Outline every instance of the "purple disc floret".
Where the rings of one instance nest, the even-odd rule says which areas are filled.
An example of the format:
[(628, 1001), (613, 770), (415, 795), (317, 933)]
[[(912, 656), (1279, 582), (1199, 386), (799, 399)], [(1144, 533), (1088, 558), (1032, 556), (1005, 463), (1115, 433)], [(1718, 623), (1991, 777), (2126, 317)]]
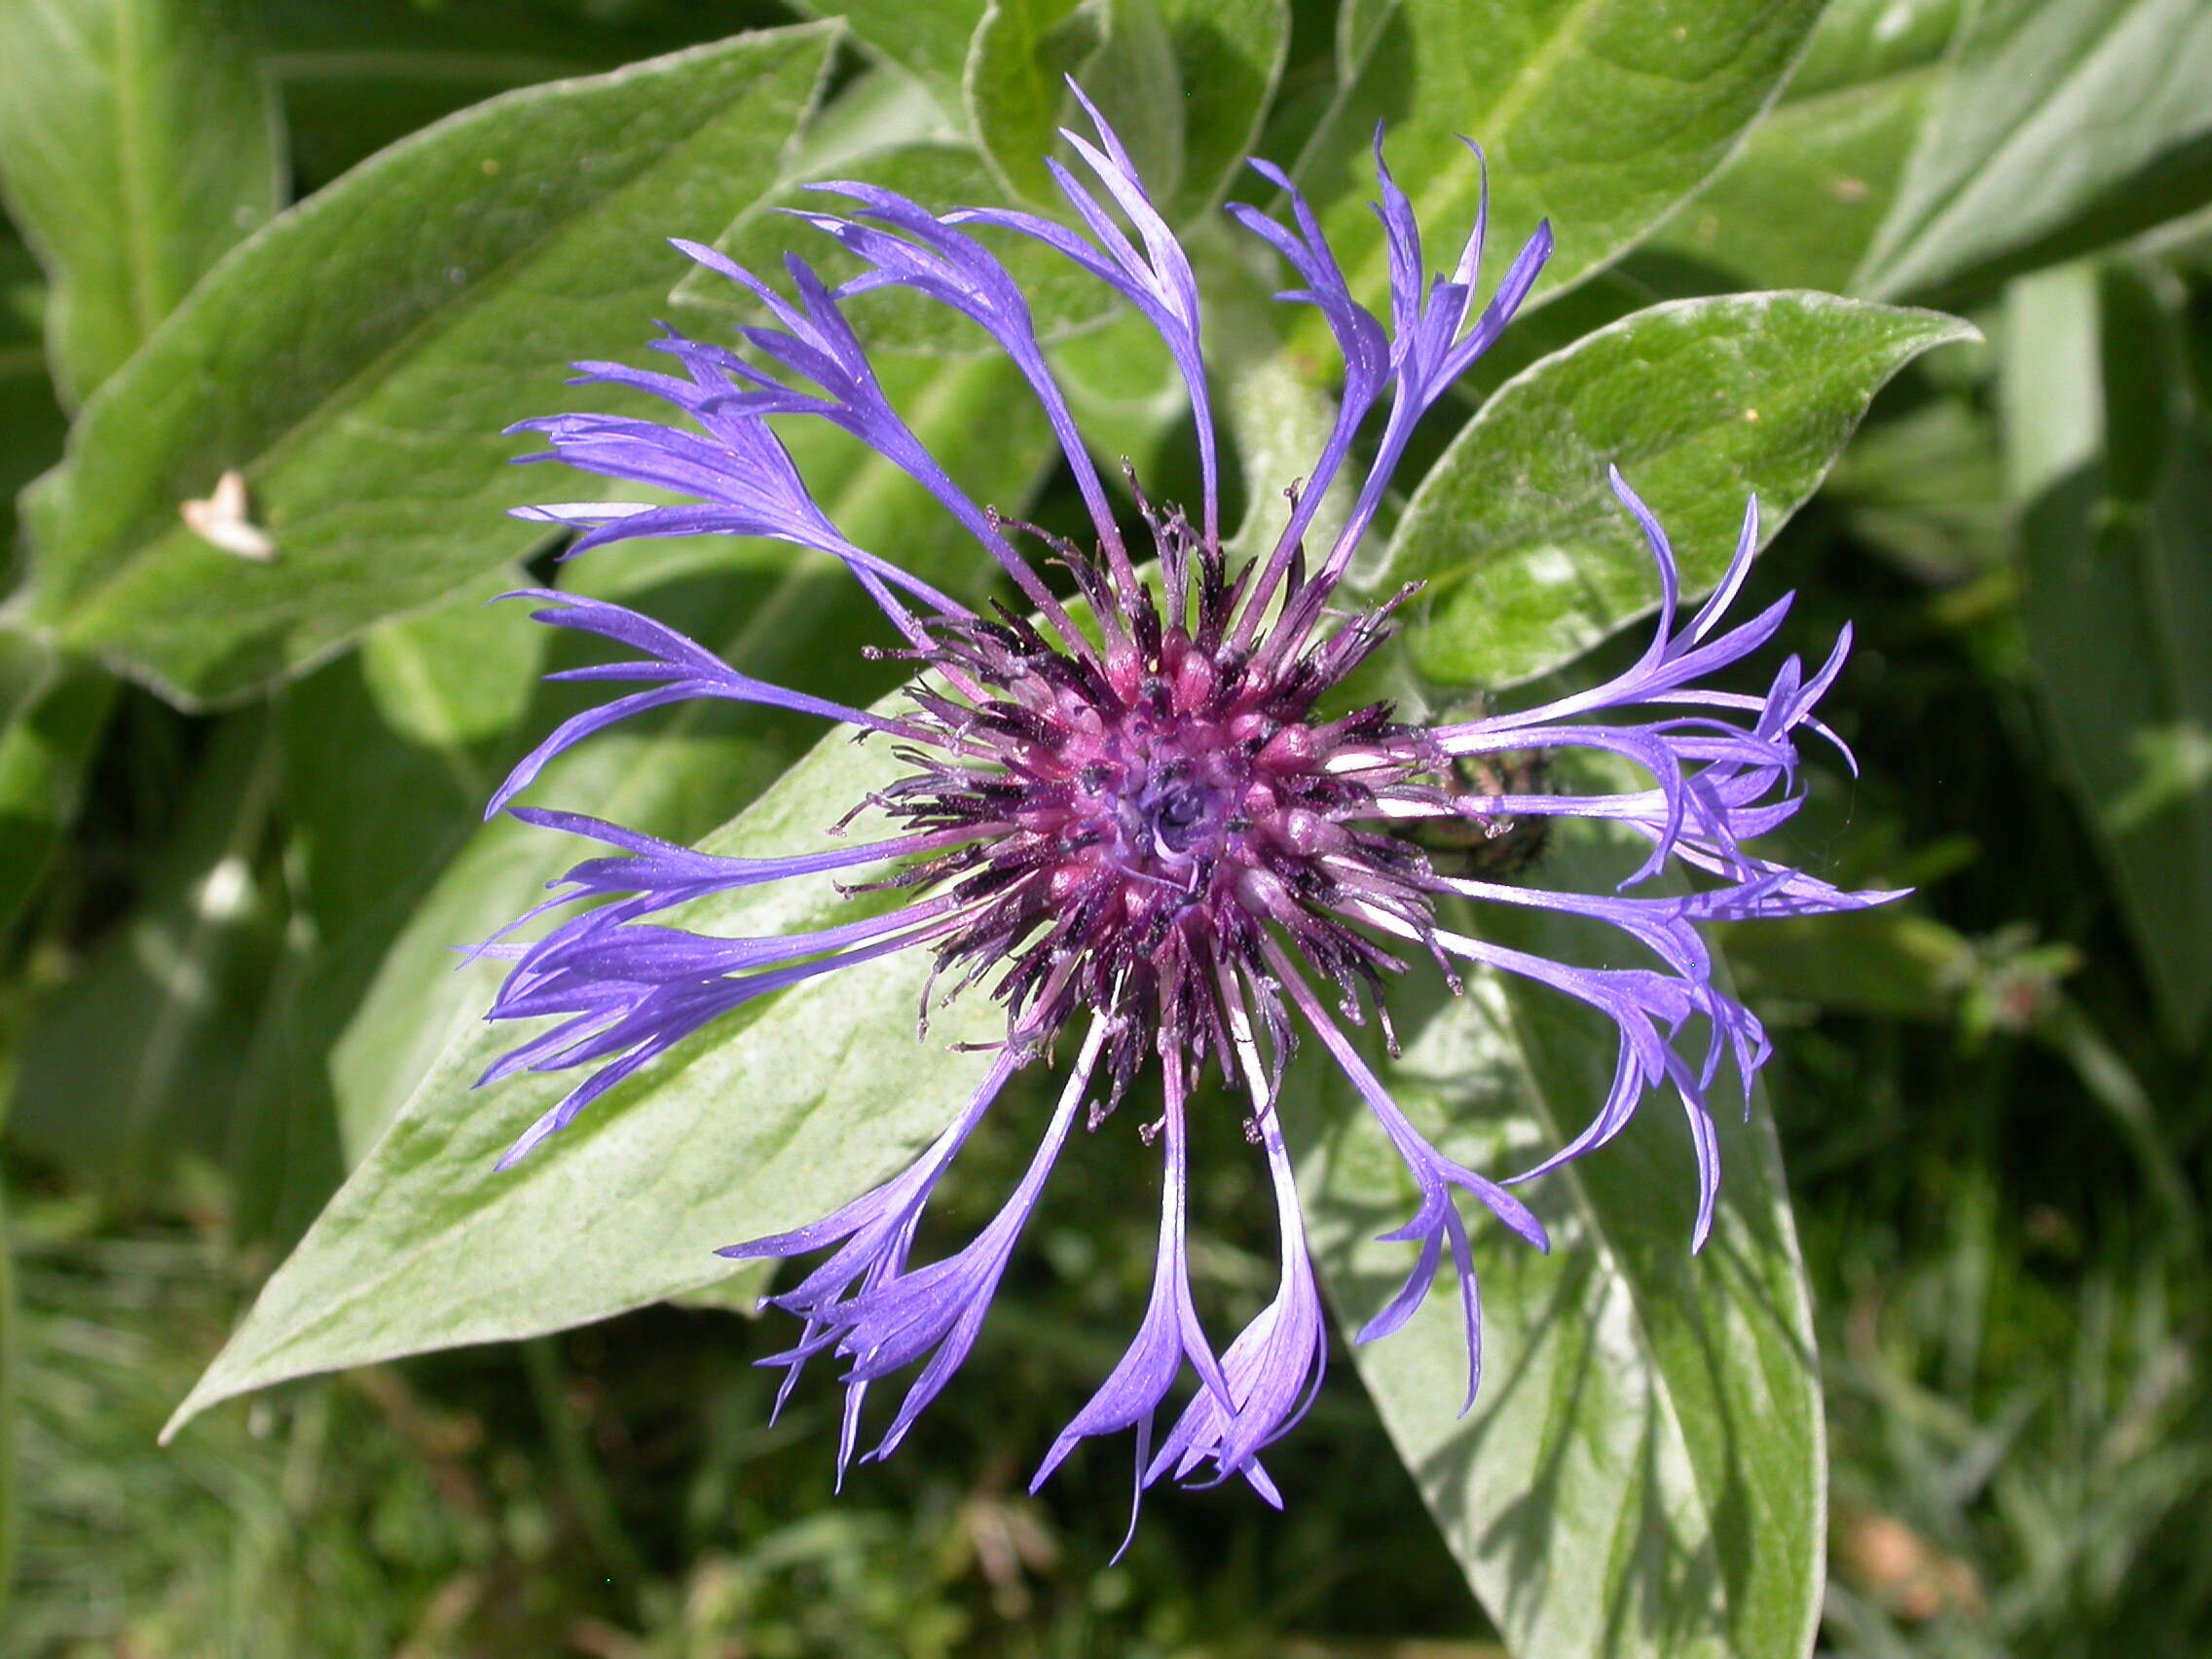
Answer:
[[(834, 289), (792, 256), (787, 293), (704, 246), (677, 245), (752, 293), (769, 315), (733, 350), (668, 335), (668, 371), (585, 363), (582, 378), (645, 390), (676, 407), (672, 422), (575, 413), (529, 423), (570, 465), (684, 497), (681, 505), (580, 501), (522, 511), (582, 532), (571, 553), (635, 537), (719, 534), (772, 537), (838, 559), (884, 614), (888, 648), (916, 670), (896, 713), (867, 712), (759, 681), (633, 609), (556, 591), (532, 592), (540, 621), (600, 637), (631, 654), (558, 677), (634, 687), (562, 724), (514, 769), (491, 807), (607, 847), (478, 952), (509, 963), (490, 1018), (551, 1021), (485, 1074), (577, 1070), (582, 1080), (514, 1144), (510, 1163), (653, 1057), (753, 999), (898, 951), (926, 953), (936, 995), (970, 989), (1004, 1005), (1007, 1030), (976, 1093), (909, 1168), (811, 1225), (728, 1248), (730, 1257), (820, 1259), (768, 1302), (797, 1317), (783, 1394), (817, 1354), (845, 1365), (839, 1473), (858, 1451), (869, 1386), (908, 1379), (866, 1456), (888, 1455), (964, 1361), (1057, 1161), (1158, 1071), (1160, 1107), (1136, 1131), (1161, 1152), (1159, 1243), (1152, 1292), (1128, 1350), (1042, 1457), (1041, 1482), (1086, 1438), (1135, 1430), (1138, 1489), (1168, 1476), (1204, 1485), (1239, 1476), (1279, 1504), (1260, 1455), (1300, 1419), (1321, 1382), (1329, 1344), (1276, 1103), (1292, 1051), (1310, 1036), (1354, 1086), (1413, 1180), (1406, 1280), (1358, 1337), (1382, 1338), (1413, 1316), (1450, 1252), (1461, 1302), (1473, 1401), (1481, 1336), (1469, 1226), (1485, 1212), (1541, 1250), (1544, 1228), (1508, 1187), (1603, 1146), (1652, 1093), (1673, 1093), (1689, 1118), (1700, 1178), (1693, 1246), (1712, 1228), (1719, 1165), (1708, 1099), (1725, 1068), (1746, 1090), (1769, 1052), (1760, 1022), (1716, 980), (1700, 924), (1863, 907), (1893, 895), (1847, 892), (1746, 849), (1796, 810), (1796, 742), (1844, 661), (1848, 633), (1814, 673), (1789, 657), (1761, 694), (1712, 688), (1712, 681), (1773, 640), (1788, 601), (1729, 623), (1758, 540), (1755, 502), (1718, 588), (1685, 619), (1668, 537), (1616, 471), (1610, 484), (1649, 543), (1661, 593), (1649, 646), (1598, 686), (1516, 711), (1419, 726), (1344, 693), (1414, 589), (1363, 604), (1345, 582), (1419, 419), (1502, 330), (1538, 276), (1552, 244), (1541, 225), (1478, 307), (1483, 213), (1444, 274), (1429, 274), (1411, 205), (1375, 150), (1390, 288), (1386, 320), (1356, 301), (1312, 211), (1285, 174), (1254, 163), (1288, 203), (1288, 224), (1240, 203), (1229, 211), (1283, 258), (1343, 352), (1344, 390), (1333, 427), (1256, 558), (1233, 560), (1222, 539), (1216, 445), (1196, 278), (1115, 134), (1085, 99), (1095, 136), (1066, 134), (1093, 184), (1051, 163), (1071, 222), (995, 206), (939, 214), (866, 183), (820, 185), (849, 210), (796, 215), (857, 258), (862, 273)], [(893, 747), (903, 772), (856, 807), (876, 829), (771, 860), (715, 857), (580, 815), (508, 805), (556, 755), (634, 712), (705, 697), (820, 716)], [(1618, 1032), (1613, 1081), (1587, 1126), (1539, 1164), (1500, 1183), (1456, 1161), (1420, 1133), (1351, 1036), (1414, 959), (1428, 958), (1456, 992), (1466, 964), (1537, 983), (1599, 1011)], [(909, 287), (982, 328), (1037, 396), (1093, 523), (1088, 547), (1009, 521), (964, 493), (889, 402), (844, 308), (860, 292)], [(1116, 292), (1159, 332), (1189, 395), (1203, 496), (1195, 514), (1153, 505), (1129, 477), (1134, 511), (1121, 516), (1049, 363), (1025, 297), (983, 235), (1033, 238)], [(1253, 1321), (1218, 1352), (1196, 1312), (1187, 1264), (1191, 1120), (1209, 1067), (1235, 1092), (1276, 1198), (1280, 1288)], [(996, 565), (1013, 598), (981, 613), (846, 537), (810, 496), (774, 427), (807, 418), (833, 424), (920, 483)], [(1075, 1055), (1030, 1164), (990, 1224), (950, 1256), (913, 1262), (919, 1221), (941, 1177), (1019, 1071), (1048, 1057), (1066, 1033)], [(1435, 832), (1484, 835), (1557, 817), (1603, 821), (1646, 849), (1621, 890), (1580, 895), (1444, 866)], [(788, 936), (717, 938), (655, 919), (691, 900), (832, 871), (856, 894), (852, 920)], [(1439, 919), (1441, 900), (1562, 912), (1616, 929), (1640, 965), (1587, 968), (1497, 944)], [(1517, 787), (1508, 758), (1580, 753), (1618, 786)], [(1055, 586), (1015, 537), (1038, 539), (1066, 577)], [(1340, 490), (1343, 527), (1318, 540), (1319, 504)], [(521, 926), (567, 911), (541, 938), (518, 941)], [(1192, 1391), (1156, 1434), (1187, 1373)]]

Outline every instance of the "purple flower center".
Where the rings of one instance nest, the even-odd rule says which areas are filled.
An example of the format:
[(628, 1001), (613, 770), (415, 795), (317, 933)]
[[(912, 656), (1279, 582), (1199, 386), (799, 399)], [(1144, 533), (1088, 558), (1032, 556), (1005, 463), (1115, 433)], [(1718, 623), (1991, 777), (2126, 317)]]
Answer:
[(1154, 706), (1129, 711), (1099, 744), (1099, 756), (1080, 773), (1085, 816), (1095, 816), (1110, 828), (1113, 862), (1127, 875), (1162, 881), (1188, 890), (1198, 872), (1224, 854), (1249, 821), (1236, 815), (1265, 811), (1265, 785), (1254, 788), (1252, 741), (1208, 719), (1180, 719), (1162, 695)]
[(891, 879), (954, 895), (965, 913), (936, 940), (939, 966), (965, 986), (996, 975), (1018, 1046), (1043, 1044), (1083, 1008), (1126, 1010), (1107, 1065), (1118, 1095), (1143, 1064), (1150, 1035), (1228, 1061), (1233, 1036), (1223, 972), (1248, 977), (1270, 1029), (1284, 1025), (1261, 940), (1278, 928), (1350, 993), (1401, 965), (1341, 918), (1348, 898), (1382, 902), (1424, 936), (1431, 904), (1426, 859), (1405, 841), (1345, 823), (1382, 784), (1431, 772), (1444, 761), (1380, 757), (1375, 746), (1405, 737), (1382, 703), (1322, 722), (1314, 706), (1386, 636), (1382, 609), (1321, 633), (1312, 590), (1294, 574), (1273, 626), (1238, 627), (1262, 594), (1248, 569), (1230, 581), (1219, 543), (1146, 507), (1163, 579), (1160, 596), (1124, 562), (1054, 544), (1097, 620), (1097, 636), (1052, 632), (1003, 609), (996, 620), (934, 618), (921, 656), (943, 688), (918, 687), (909, 730), (930, 742), (909, 754), (920, 769), (885, 792), (885, 803), (914, 832), (961, 831), (973, 840)]

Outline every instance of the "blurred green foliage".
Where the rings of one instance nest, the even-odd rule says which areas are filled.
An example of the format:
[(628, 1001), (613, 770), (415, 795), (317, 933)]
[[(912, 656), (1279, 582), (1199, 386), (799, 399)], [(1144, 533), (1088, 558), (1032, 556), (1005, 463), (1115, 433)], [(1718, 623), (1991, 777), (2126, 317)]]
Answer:
[[(0, 0), (0, 472), (11, 602), (0, 617), (0, 1026), (8, 1273), (0, 1284), (1, 1653), (19, 1658), (580, 1654), (617, 1659), (1088, 1654), (1493, 1659), (1504, 1651), (1460, 1565), (1531, 1538), (1473, 1501), (1435, 1524), (1377, 1407), (1341, 1344), (1312, 1418), (1272, 1459), (1286, 1515), (1233, 1493), (1159, 1493), (1125, 1558), (1126, 1456), (1095, 1448), (1032, 1499), (1028, 1462), (1113, 1361), (1149, 1272), (1151, 1160), (1126, 1137), (1097, 1136), (1034, 1232), (966, 1374), (898, 1456), (829, 1490), (833, 1394), (808, 1387), (771, 1427), (773, 1329), (717, 1286), (580, 1328), (286, 1382), (154, 1440), (282, 1260), (481, 1000), (446, 964), (558, 870), (559, 849), (476, 818), (488, 781), (574, 702), (533, 684), (545, 649), (483, 596), (545, 554), (496, 509), (526, 497), (496, 426), (560, 403), (559, 360), (640, 346), (656, 312), (725, 327), (653, 238), (685, 233), (761, 258), (792, 186), (831, 169), (967, 195), (1031, 190), (1063, 67), (1082, 70), (1163, 169), (1204, 276), (1242, 496), (1261, 516), (1328, 416), (1318, 353), (1204, 221), (1249, 133), (1354, 238), (1372, 121), (1441, 235), (1472, 203), (1459, 130), (1488, 146), (1497, 250), (1553, 217), (1563, 281), (1435, 420), (1385, 516), (1442, 594), (1390, 687), (1418, 699), (1604, 658), (1648, 595), (1593, 589), (1555, 638), (1464, 599), (1577, 542), (1563, 466), (1676, 451), (1701, 555), (1754, 481), (1789, 519), (1751, 582), (1801, 593), (1785, 643), (1812, 655), (1849, 619), (1861, 645), (1833, 706), (1862, 770), (1816, 765), (1790, 854), (1830, 880), (1915, 885), (1906, 907), (1730, 935), (1734, 971), (1779, 1038), (1766, 1088), (1803, 1258), (1830, 1434), (1823, 1650), (1859, 1659), (2194, 1658), (2212, 1643), (2212, 1421), (2203, 1215), (2212, 1164), (2212, 7), (2199, 0), (1844, 0), (1783, 7), (1448, 0), (1021, 0), (915, 9), (820, 0)], [(561, 582), (654, 607), (747, 666), (860, 696), (845, 590), (761, 545), (668, 543), (565, 567)], [(888, 377), (930, 441), (995, 504), (1075, 532), (1081, 508), (996, 362), (887, 308)], [(571, 798), (685, 840), (733, 819), (805, 750), (776, 721), (690, 712), (563, 766)], [(1068, 293), (1043, 299), (1085, 417), (1171, 498), (1196, 477), (1166, 369)], [(1240, 1325), (1271, 1291), (1269, 1212), (1225, 1119), (1195, 1196), (1194, 1269), (1209, 1327)], [(823, 498), (943, 581), (980, 577), (882, 464), (797, 444)], [(280, 545), (273, 570), (193, 540), (172, 515), (239, 464)], [(948, 1193), (947, 1234), (974, 1227), (1027, 1150), (995, 1128)], [(662, 1295), (683, 1239), (629, 1243), (594, 1311)], [(1678, 399), (1633, 373), (1680, 318), (1718, 318)], [(1585, 1530), (1528, 1567), (1566, 1597), (1615, 1593)], [(1639, 1614), (1601, 1650), (1519, 1629), (1520, 1659), (1656, 1651)], [(1866, 302), (1942, 306), (1984, 334), (1893, 371), (1951, 325)], [(1784, 309), (1833, 326), (1762, 333), (1763, 289), (1833, 292)], [(1740, 420), (1769, 389), (1803, 416), (1787, 438)], [(653, 77), (530, 91), (699, 47)], [(1787, 1319), (1799, 1268), (1785, 1240), (1763, 1258)], [(527, 1278), (483, 1256), (462, 1266), (481, 1299)], [(446, 1341), (545, 1329), (526, 1304)], [(1713, 1298), (1714, 1256), (1678, 1267), (1687, 1298)], [(1771, 1659), (1751, 1624), (1710, 1650)]]

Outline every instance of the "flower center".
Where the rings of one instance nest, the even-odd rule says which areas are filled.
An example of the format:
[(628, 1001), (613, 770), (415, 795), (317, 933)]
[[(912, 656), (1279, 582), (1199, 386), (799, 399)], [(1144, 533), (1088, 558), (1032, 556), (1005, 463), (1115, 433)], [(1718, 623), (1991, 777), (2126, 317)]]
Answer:
[(1238, 606), (1255, 603), (1249, 570), (1231, 576), (1219, 546), (1198, 539), (1179, 514), (1145, 507), (1161, 568), (1160, 590), (1047, 535), (1099, 623), (1096, 645), (1041, 627), (1002, 605), (991, 618), (938, 617), (918, 657), (939, 673), (911, 688), (919, 745), (901, 752), (920, 769), (872, 797), (917, 832), (976, 828), (977, 838), (890, 878), (885, 885), (933, 886), (965, 906), (934, 941), (939, 974), (958, 978), (944, 997), (987, 978), (1009, 1013), (1011, 1041), (1042, 1044), (1085, 1008), (1114, 1015), (1106, 1058), (1109, 1114), (1155, 1049), (1227, 1055), (1238, 1029), (1284, 1030), (1273, 952), (1289, 946), (1353, 997), (1403, 963), (1350, 924), (1380, 910), (1421, 934), (1431, 905), (1424, 856), (1366, 819), (1377, 787), (1433, 773), (1433, 757), (1390, 749), (1407, 735), (1381, 702), (1322, 719), (1315, 706), (1382, 642), (1397, 599), (1346, 617), (1293, 569), (1272, 629), (1238, 638)]
[(1115, 861), (1128, 872), (1184, 881), (1225, 850), (1251, 773), (1249, 758), (1211, 722), (1161, 724), (1136, 711), (1106, 738), (1101, 758), (1085, 776), (1099, 813), (1110, 827)]

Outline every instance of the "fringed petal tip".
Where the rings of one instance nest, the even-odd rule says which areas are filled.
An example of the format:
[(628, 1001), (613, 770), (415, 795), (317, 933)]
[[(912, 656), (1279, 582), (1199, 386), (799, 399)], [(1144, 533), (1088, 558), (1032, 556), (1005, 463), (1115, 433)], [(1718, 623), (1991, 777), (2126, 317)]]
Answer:
[(574, 1108), (570, 1105), (572, 1094), (535, 1120), (498, 1158), (494, 1164), (494, 1173), (507, 1173), (521, 1162), (548, 1138), (566, 1126), (574, 1117)]

